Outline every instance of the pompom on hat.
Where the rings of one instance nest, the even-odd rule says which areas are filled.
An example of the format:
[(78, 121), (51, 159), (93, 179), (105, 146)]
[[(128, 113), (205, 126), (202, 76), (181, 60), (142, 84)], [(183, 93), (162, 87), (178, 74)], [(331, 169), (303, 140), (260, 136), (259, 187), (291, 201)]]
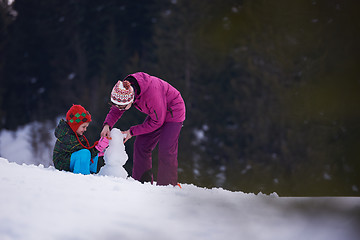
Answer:
[(76, 133), (77, 130), (81, 124), (92, 121), (91, 120), (91, 116), (89, 112), (85, 110), (85, 108), (80, 105), (73, 105), (69, 110), (66, 115), (66, 120), (71, 129)]
[(134, 98), (134, 90), (131, 86), (130, 82), (126, 80), (124, 81), (119, 80), (113, 88), (111, 94), (111, 102), (118, 105), (127, 105), (132, 102), (133, 102)]

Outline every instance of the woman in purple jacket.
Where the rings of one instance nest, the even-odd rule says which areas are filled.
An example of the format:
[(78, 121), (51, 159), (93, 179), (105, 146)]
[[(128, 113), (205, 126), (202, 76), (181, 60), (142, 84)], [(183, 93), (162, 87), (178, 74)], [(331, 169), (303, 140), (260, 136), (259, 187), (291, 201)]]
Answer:
[(113, 105), (106, 117), (101, 134), (102, 137), (110, 137), (110, 130), (121, 117), (123, 113), (133, 105), (140, 111), (148, 115), (142, 124), (132, 126), (129, 130), (123, 131), (126, 135), (124, 142), (128, 141), (132, 136), (136, 136), (134, 144), (133, 166), (132, 177), (142, 182), (153, 182), (152, 165), (152, 152), (158, 143), (158, 168), (157, 185), (177, 185), (177, 173), (178, 163), (177, 159), (178, 151), (178, 141), (183, 122), (185, 119), (185, 106), (184, 101), (179, 91), (168, 83), (156, 77), (143, 72), (139, 72), (127, 76), (123, 81), (119, 80), (113, 88), (111, 94), (111, 101)]

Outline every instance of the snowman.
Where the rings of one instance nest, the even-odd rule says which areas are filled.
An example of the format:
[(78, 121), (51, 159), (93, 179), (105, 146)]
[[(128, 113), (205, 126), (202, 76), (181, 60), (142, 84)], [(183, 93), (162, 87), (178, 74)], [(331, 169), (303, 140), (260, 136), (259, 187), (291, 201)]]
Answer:
[(126, 178), (128, 175), (127, 171), (123, 167), (128, 159), (128, 156), (125, 150), (125, 146), (123, 141), (126, 136), (118, 129), (114, 127), (111, 131), (111, 138), (109, 141), (109, 145), (104, 155), (105, 166), (102, 167), (99, 172), (99, 175), (113, 176), (116, 177)]

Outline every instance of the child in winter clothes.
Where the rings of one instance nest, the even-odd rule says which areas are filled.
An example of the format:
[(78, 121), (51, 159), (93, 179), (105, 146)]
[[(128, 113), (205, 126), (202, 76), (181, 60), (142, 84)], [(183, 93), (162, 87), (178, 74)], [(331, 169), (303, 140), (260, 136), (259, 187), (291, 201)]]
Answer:
[(152, 152), (158, 143), (158, 168), (157, 185), (177, 185), (177, 172), (178, 162), (177, 158), (178, 152), (178, 141), (183, 122), (185, 119), (185, 105), (183, 100), (179, 91), (169, 84), (161, 79), (142, 72), (138, 72), (127, 76), (123, 81), (119, 80), (113, 88), (110, 99), (113, 105), (106, 117), (101, 134), (102, 137), (110, 137), (110, 130), (126, 110), (127, 110), (133, 105), (140, 111), (148, 115), (144, 122), (141, 124), (130, 127), (130, 129), (123, 132), (126, 136), (124, 140), (125, 142), (133, 136), (136, 136), (134, 145), (133, 166), (132, 177), (142, 182), (153, 182), (152, 165)]
[(56, 169), (60, 170), (71, 171), (71, 172), (84, 174), (97, 173), (104, 164), (99, 162), (99, 156), (102, 156), (109, 142), (108, 138), (102, 138), (90, 147), (89, 143), (84, 134), (91, 120), (91, 116), (89, 112), (84, 109), (81, 105), (73, 105), (66, 114), (66, 121), (62, 118), (55, 130), (56, 141), (53, 152), (53, 162)]

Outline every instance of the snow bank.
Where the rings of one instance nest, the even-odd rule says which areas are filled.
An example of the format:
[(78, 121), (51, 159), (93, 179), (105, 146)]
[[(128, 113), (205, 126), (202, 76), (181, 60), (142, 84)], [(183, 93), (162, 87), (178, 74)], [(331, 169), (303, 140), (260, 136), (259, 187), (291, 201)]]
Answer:
[(282, 198), (274, 194), (270, 196), (232, 192), (221, 189), (206, 189), (182, 183), (182, 188), (167, 186), (156, 186), (149, 184), (142, 184), (134, 180), (107, 176), (74, 174), (40, 166), (11, 163), (0, 157), (0, 239), (25, 239), (29, 240), (50, 239), (173, 239), (250, 239), (254, 240), (263, 239), (291, 240), (304, 239), (329, 240), (358, 239), (360, 198)]
[(33, 164), (37, 165), (41, 164), (47, 167), (53, 165), (52, 158), (52, 154), (54, 145), (56, 141), (54, 134), (54, 130), (57, 122), (48, 121), (41, 123), (37, 122), (33, 122), (25, 126), (19, 128), (15, 131), (11, 131), (3, 129), (0, 132), (0, 157), (6, 158), (11, 162), (15, 162), (19, 164), (25, 163), (26, 164)]

